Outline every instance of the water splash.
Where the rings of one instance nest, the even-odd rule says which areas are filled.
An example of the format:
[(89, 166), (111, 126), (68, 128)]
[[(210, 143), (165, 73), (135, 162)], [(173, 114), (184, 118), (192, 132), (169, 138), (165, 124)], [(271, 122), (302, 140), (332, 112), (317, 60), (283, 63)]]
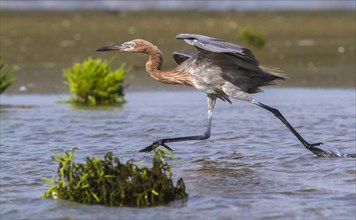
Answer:
[(323, 151), (322, 153), (317, 156), (324, 157), (356, 157), (356, 154), (353, 154), (341, 153), (338, 148), (330, 146), (330, 145), (323, 144), (318, 147), (318, 148)]

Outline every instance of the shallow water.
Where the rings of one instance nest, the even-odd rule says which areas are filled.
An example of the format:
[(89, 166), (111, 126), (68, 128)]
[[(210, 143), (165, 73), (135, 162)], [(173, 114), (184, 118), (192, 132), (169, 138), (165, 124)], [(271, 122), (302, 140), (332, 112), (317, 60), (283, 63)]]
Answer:
[[(127, 103), (121, 108), (114, 107), (91, 109), (75, 108), (67, 104), (58, 104), (58, 100), (67, 98), (67, 96), (41, 95), (6, 95), (1, 98), (1, 104), (34, 106), (31, 108), (1, 108), (1, 180), (0, 215), (2, 220), (7, 219), (356, 219), (356, 158), (319, 158), (304, 148), (282, 123), (270, 113), (251, 104), (236, 101), (231, 105), (218, 101), (214, 115), (212, 134), (210, 140), (175, 143), (169, 145), (181, 162), (177, 164), (172, 162), (175, 180), (183, 176), (189, 196), (188, 201), (176, 201), (165, 206), (141, 209), (116, 207), (89, 206), (66, 201), (38, 198), (47, 190), (41, 177), (51, 177), (56, 173), (57, 165), (51, 159), (52, 153), (61, 153), (74, 147), (78, 147), (76, 162), (83, 162), (85, 157), (90, 156), (103, 157), (107, 151), (111, 151), (123, 161), (132, 158), (137, 161), (149, 161), (153, 153), (143, 154), (136, 152), (159, 138), (198, 134), (205, 130), (207, 114), (205, 95), (194, 91), (164, 92), (132, 92), (127, 94)], [(268, 105), (278, 108), (296, 129), (310, 142), (324, 142), (342, 152), (356, 153), (356, 89), (284, 89), (276, 88), (254, 95), (257, 100)]]

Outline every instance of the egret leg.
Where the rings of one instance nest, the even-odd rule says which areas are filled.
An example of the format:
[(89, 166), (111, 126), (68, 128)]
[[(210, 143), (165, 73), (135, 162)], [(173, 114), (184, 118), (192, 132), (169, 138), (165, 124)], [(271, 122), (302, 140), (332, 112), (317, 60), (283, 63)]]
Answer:
[(315, 154), (319, 156), (330, 156), (332, 155), (328, 152), (320, 148), (316, 147), (322, 144), (321, 142), (312, 144), (310, 144), (296, 131), (284, 117), (278, 110), (271, 107), (263, 104), (255, 100), (236, 86), (228, 82), (226, 82), (222, 87), (223, 91), (229, 96), (239, 100), (246, 101), (247, 101), (265, 109), (269, 111), (274, 114), (277, 118), (281, 120), (286, 126), (298, 139), (306, 148)]
[(138, 152), (149, 152), (155, 149), (160, 146), (162, 146), (171, 151), (173, 151), (171, 148), (166, 145), (166, 143), (173, 142), (187, 141), (194, 140), (204, 140), (209, 138), (211, 133), (211, 129), (213, 114), (214, 109), (217, 97), (216, 95), (208, 95), (207, 99), (208, 103), (208, 126), (206, 132), (201, 135), (191, 136), (179, 137), (173, 138), (169, 138), (161, 139), (152, 143), (152, 144), (141, 150)]
[(290, 124), (278, 110), (276, 109), (261, 103), (253, 99), (250, 102), (271, 112), (272, 113), (286, 125), (286, 126), (298, 139), (306, 148), (315, 154), (319, 156), (326, 156), (330, 155), (330, 153), (325, 151), (320, 148), (316, 147), (322, 144), (321, 142), (311, 144), (306, 141)]

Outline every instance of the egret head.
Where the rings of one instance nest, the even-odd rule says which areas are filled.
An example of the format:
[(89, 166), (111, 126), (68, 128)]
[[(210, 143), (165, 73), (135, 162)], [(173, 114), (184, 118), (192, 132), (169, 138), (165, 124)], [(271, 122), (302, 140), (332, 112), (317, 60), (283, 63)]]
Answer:
[(111, 51), (115, 50), (122, 51), (130, 52), (143, 53), (147, 53), (150, 48), (154, 47), (156, 47), (149, 42), (141, 39), (136, 39), (124, 43), (120, 45), (118, 45), (108, 46), (96, 49), (96, 51)]

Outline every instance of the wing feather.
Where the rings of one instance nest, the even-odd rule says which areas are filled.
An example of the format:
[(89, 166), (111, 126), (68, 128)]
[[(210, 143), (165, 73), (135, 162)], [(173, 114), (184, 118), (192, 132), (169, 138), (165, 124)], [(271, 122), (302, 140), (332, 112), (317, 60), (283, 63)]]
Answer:
[(252, 64), (259, 65), (259, 62), (255, 57), (250, 50), (241, 46), (231, 43), (215, 38), (207, 36), (195, 34), (180, 34), (176, 36), (176, 39), (181, 39), (185, 41), (187, 43), (199, 49), (215, 53), (223, 53), (232, 55), (236, 57)]
[(261, 66), (258, 61), (249, 49), (242, 47), (241, 46), (218, 39), (207, 36), (195, 34), (180, 34), (175, 37), (183, 40), (187, 43), (197, 48), (199, 52), (196, 56), (196, 59), (202, 64), (211, 64), (214, 66), (218, 67), (216, 73), (220, 75), (225, 80), (237, 86), (246, 92), (251, 93), (258, 92), (260, 86), (268, 85), (277, 79), (285, 79), (284, 75), (280, 71), (276, 71), (272, 69)]
[(176, 51), (174, 52), (173, 53), (173, 57), (177, 64), (181, 64), (182, 63), (186, 60), (196, 55), (198, 53), (194, 52), (186, 52)]

